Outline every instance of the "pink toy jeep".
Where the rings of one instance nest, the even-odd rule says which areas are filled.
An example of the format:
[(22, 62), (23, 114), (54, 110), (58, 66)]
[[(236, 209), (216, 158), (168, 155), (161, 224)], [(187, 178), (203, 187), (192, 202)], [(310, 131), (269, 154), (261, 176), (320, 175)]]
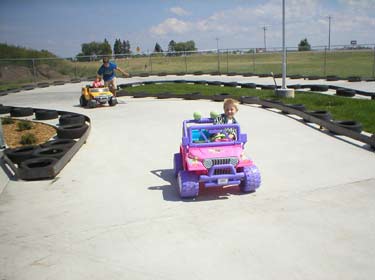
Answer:
[(179, 153), (174, 154), (174, 171), (178, 181), (179, 192), (181, 198), (190, 198), (198, 196), (200, 183), (205, 187), (220, 187), (232, 185), (239, 185), (241, 192), (253, 192), (261, 185), (261, 178), (259, 170), (250, 159), (245, 156), (244, 151), (244, 146), (247, 140), (247, 135), (242, 133), (238, 124), (214, 125), (211, 118), (196, 120), (187, 120), (183, 121), (182, 142)]

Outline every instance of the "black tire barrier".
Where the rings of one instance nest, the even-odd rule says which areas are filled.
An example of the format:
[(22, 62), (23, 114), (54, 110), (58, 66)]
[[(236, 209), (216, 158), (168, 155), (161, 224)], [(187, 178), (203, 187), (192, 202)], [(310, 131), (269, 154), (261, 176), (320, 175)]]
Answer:
[(340, 88), (336, 90), (336, 95), (341, 96), (347, 97), (351, 97), (355, 96), (356, 92), (355, 90)]
[(332, 76), (327, 76), (326, 79), (328, 81), (338, 81), (340, 78), (338, 76), (330, 75)]
[(304, 77), (301, 75), (292, 75), (288, 76), (290, 79), (301, 79)]
[(121, 84), (117, 86), (121, 89), (128, 88), (133, 86), (133, 83), (129, 83), (125, 84)]
[(276, 86), (274, 85), (260, 85), (261, 90), (274, 90)]
[(257, 77), (271, 77), (271, 74), (266, 74), (260, 73), (262, 74), (255, 74), (259, 76)]
[(242, 73), (242, 76), (245, 77), (250, 77), (256, 75), (253, 73), (247, 72), (249, 73)]
[(150, 74), (148, 73), (141, 73), (140, 72), (139, 77), (149, 77)]
[(60, 139), (75, 139), (79, 138), (85, 133), (88, 128), (88, 125), (86, 124), (74, 124), (70, 125), (63, 125), (59, 127), (57, 127), (57, 137)]
[(179, 76), (183, 76), (187, 74), (184, 72), (178, 72), (174, 75)]
[(80, 124), (84, 124), (85, 122), (85, 116), (78, 114), (68, 114), (61, 116), (59, 119), (59, 124), (62, 125), (67, 125)]
[(39, 110), (35, 110), (35, 119), (38, 120), (49, 120), (58, 118), (59, 115), (57, 111), (55, 110), (45, 110), (41, 109)]
[(116, 92), (117, 97), (129, 96), (133, 96), (133, 94), (127, 91), (123, 90), (120, 90)]
[(289, 85), (286, 87), (293, 89), (300, 89), (301, 87), (301, 85), (299, 84), (295, 84), (293, 85)]
[(208, 86), (209, 85), (220, 86), (222, 85), (222, 82), (220, 81), (207, 81)]
[(167, 99), (172, 97), (172, 94), (168, 92), (161, 92), (163, 93), (158, 93), (154, 95), (159, 99)]
[(35, 89), (35, 85), (24, 85), (23, 87), (22, 85), (22, 90), (30, 90)]
[[(346, 120), (348, 121), (334, 121), (332, 122), (339, 126), (356, 132), (361, 133), (362, 131), (362, 124), (356, 121)], [(332, 133), (337, 134), (339, 133), (336, 133), (332, 132)]]
[(10, 113), (10, 112), (12, 108), (11, 106), (0, 106), (0, 114), (6, 114)]
[[(306, 109), (306, 107), (302, 104), (285, 104), (286, 107), (295, 109), (299, 111), (305, 111)], [(283, 113), (281, 114), (289, 114), (289, 112), (285, 110), (280, 111)]]
[(10, 113), (11, 117), (23, 117), (30, 116), (34, 114), (34, 112), (33, 108), (27, 107), (23, 108), (19, 107), (15, 107), (11, 109)]
[(61, 116), (65, 115), (69, 115), (74, 114), (74, 113), (67, 111), (58, 111), (58, 114)]
[(33, 152), (38, 149), (39, 149), (39, 146), (33, 145), (26, 145), (28, 146), (24, 146), (16, 148), (8, 148), (4, 150), (4, 154), (14, 163), (19, 165), (21, 162), (31, 158), (33, 158)]
[(244, 83), (239, 85), (241, 85), (241, 88), (250, 88), (255, 89), (256, 88), (256, 84), (254, 83)]
[(185, 100), (193, 100), (202, 99), (205, 97), (199, 92), (194, 92), (192, 93), (184, 94), (183, 97)]
[(205, 74), (201, 71), (196, 71), (192, 73), (194, 74), (192, 75), (201, 75)]
[(311, 91), (320, 91), (318, 92), (328, 91), (329, 87), (328, 85), (313, 85), (310, 87)]
[(200, 81), (194, 81), (194, 84), (205, 85), (207, 84), (207, 81), (203, 80), (198, 80)]
[(72, 147), (76, 142), (75, 140), (71, 139), (56, 139), (44, 143), (39, 146), (43, 148), (52, 147), (57, 147), (62, 146), (67, 148), (67, 149)]
[(306, 112), (306, 106), (305, 108), (304, 104), (286, 104), (284, 105), (290, 108), (296, 109), (296, 110), (304, 112), (305, 110)]
[(132, 94), (133, 98), (140, 98), (151, 97), (149, 96), (155, 97), (155, 96), (150, 94), (146, 92), (136, 92)]
[(367, 82), (374, 82), (375, 80), (375, 78), (364, 78), (363, 80)]
[(361, 77), (357, 76), (351, 76), (347, 78), (348, 82), (361, 82), (362, 81)]
[(65, 83), (65, 81), (55, 81), (54, 80), (53, 85), (64, 85)]
[(236, 82), (222, 82), (223, 85), (227, 87), (236, 87), (240, 85)]
[(62, 146), (60, 146), (50, 147), (52, 146), (48, 147), (39, 148), (33, 151), (32, 156), (32, 157), (37, 158), (54, 158), (59, 159), (64, 156), (67, 151), (70, 148)]
[(20, 173), (20, 177), (26, 180), (31, 180), (50, 179), (54, 178), (56, 175), (54, 170), (54, 166), (57, 164), (58, 160), (55, 158), (32, 158), (34, 159), (30, 159), (26, 160), (20, 164), (19, 173)]
[(239, 74), (236, 72), (229, 72), (225, 75), (230, 76), (235, 76)]
[(312, 88), (310, 87), (314, 85), (309, 84), (302, 84), (301, 83), (300, 88), (303, 89)]
[(39, 83), (38, 82), (37, 87), (41, 88), (45, 88), (50, 86), (51, 85), (47, 82), (41, 82), (43, 83)]
[(260, 99), (258, 96), (241, 96), (240, 101), (241, 104), (258, 104)]
[(306, 78), (309, 80), (317, 80), (322, 78), (320, 76), (316, 76), (312, 75), (313, 76), (307, 76)]
[(165, 76), (168, 74), (165, 72), (161, 72), (156, 74), (158, 75), (156, 76)]
[(217, 71), (213, 71), (209, 73), (209, 75), (218, 76), (216, 75), (221, 75), (221, 72)]
[[(262, 100), (272, 104), (276, 104), (283, 105), (283, 103), (281, 101), (272, 99), (262, 99)], [(265, 104), (262, 104), (261, 107), (264, 108), (271, 108), (273, 107)]]
[(225, 100), (225, 99), (230, 97), (232, 96), (228, 93), (221, 93), (213, 95), (211, 100), (217, 102), (221, 102)]
[[(315, 111), (308, 111), (307, 113), (315, 117), (326, 121), (330, 121), (332, 120), (332, 116), (329, 112), (322, 110), (319, 110)], [(308, 120), (304, 119), (305, 122), (309, 122)]]
[(177, 83), (186, 83), (186, 80), (175, 80), (172, 82)]
[(82, 80), (78, 78), (74, 78), (69, 81), (72, 83), (80, 83), (81, 81)]
[(276, 78), (282, 78), (282, 74), (278, 73), (279, 74), (274, 74), (273, 77)]

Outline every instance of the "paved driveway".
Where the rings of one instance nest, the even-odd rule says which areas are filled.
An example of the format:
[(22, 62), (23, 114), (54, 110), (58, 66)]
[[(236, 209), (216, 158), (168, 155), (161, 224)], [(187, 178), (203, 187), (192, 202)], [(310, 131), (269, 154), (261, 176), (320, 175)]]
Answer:
[(375, 189), (375, 155), (360, 144), (331, 136), (292, 118), (275, 112), (248, 105), (240, 105), (238, 116), (242, 130), (248, 133), (247, 153), (259, 166), (264, 183), (256, 193), (243, 195), (235, 188), (202, 190), (198, 200), (179, 200), (172, 170), (173, 153), (177, 152), (181, 138), (181, 123), (197, 110), (206, 116), (211, 111), (221, 112), (223, 104), (206, 101), (183, 101), (179, 99), (157, 100), (152, 98), (138, 99), (122, 97), (118, 106), (111, 108), (83, 109), (78, 107), (79, 85), (65, 85), (19, 93), (1, 97), (0, 102), (4, 104), (51, 108), (85, 113), (92, 119), (92, 130), (87, 142), (54, 180), (27, 182), (10, 180), (0, 196), (0, 279), (196, 279), (372, 279), (375, 274)]

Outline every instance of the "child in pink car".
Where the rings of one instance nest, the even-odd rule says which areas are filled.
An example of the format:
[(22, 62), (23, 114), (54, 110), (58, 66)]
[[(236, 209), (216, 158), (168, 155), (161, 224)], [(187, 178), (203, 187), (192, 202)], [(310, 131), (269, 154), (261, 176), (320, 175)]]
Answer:
[[(214, 119), (214, 124), (236, 124), (238, 123), (234, 116), (238, 111), (238, 106), (237, 108), (238, 101), (231, 98), (228, 98), (224, 100), (223, 108), (225, 112)], [(234, 140), (237, 138), (236, 131), (233, 129), (228, 128), (224, 130), (226, 131), (224, 132), (228, 133), (229, 138)]]
[(92, 86), (94, 88), (98, 88), (103, 86), (103, 85), (102, 81), (100, 77), (97, 77), (93, 83)]

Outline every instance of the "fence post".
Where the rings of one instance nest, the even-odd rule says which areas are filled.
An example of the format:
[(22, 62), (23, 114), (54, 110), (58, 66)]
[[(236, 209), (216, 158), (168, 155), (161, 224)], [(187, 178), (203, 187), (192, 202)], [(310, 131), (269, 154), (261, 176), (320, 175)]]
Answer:
[(324, 63), (323, 76), (326, 76), (326, 70), (327, 56), (327, 48), (325, 45), (324, 56)]
[(218, 73), (220, 74), (221, 73), (220, 70), (220, 52), (218, 48), (217, 51), (217, 57), (218, 61), (217, 59), (218, 65)]
[(187, 74), (187, 59), (186, 50), (184, 53), (185, 68), (185, 74)]
[[(75, 78), (77, 78), (77, 58), (74, 58), (75, 59), (74, 63), (75, 67)], [(73, 58), (72, 58), (72, 59), (73, 59)]]
[(255, 54), (256, 50), (254, 47), (253, 52), (253, 73), (255, 73)]
[(152, 70), (153, 72), (152, 67), (152, 53), (150, 53), (149, 56), (150, 72), (150, 74), (152, 74)]
[(36, 78), (36, 74), (35, 63), (35, 59), (32, 59), (32, 63), (33, 73), (34, 82), (36, 83), (37, 79)]
[(373, 47), (374, 53), (373, 51), (374, 57), (373, 55), (374, 59), (373, 62), (372, 77), (375, 78), (375, 44)]
[(229, 72), (229, 49), (227, 49), (227, 75)]

